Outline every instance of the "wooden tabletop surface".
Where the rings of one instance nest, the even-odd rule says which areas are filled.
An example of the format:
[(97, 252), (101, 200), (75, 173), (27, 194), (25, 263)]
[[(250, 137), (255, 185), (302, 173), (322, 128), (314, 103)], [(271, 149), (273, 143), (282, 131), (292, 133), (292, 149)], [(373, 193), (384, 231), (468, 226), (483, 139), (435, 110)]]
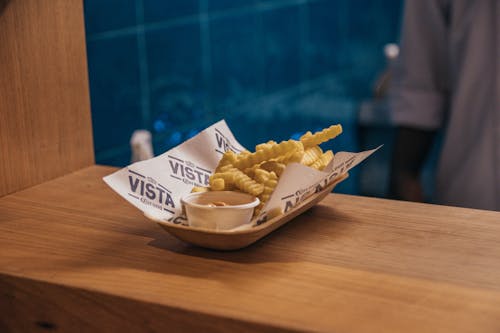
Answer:
[(93, 331), (99, 328), (145, 331), (241, 332), (250, 331), (401, 332), (500, 332), (500, 213), (335, 194), (329, 196), (318, 205), (252, 246), (234, 252), (218, 252), (190, 246), (172, 237), (109, 189), (100, 178), (116, 170), (108, 167), (94, 166), (19, 192), (0, 198), (0, 331), (32, 331), (50, 329), (61, 331)]

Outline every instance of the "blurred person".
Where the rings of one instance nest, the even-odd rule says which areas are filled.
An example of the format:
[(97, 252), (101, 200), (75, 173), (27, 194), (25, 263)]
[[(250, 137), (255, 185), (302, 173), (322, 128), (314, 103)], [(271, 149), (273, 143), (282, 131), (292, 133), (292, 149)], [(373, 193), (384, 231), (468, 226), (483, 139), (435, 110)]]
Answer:
[(436, 172), (435, 193), (436, 203), (449, 205), (500, 211), (500, 0), (407, 0), (404, 11), (400, 57), (396, 66), (391, 94), (392, 119), (398, 126), (392, 164), (390, 191), (392, 198), (415, 201), (424, 201), (419, 177), (423, 163), (439, 130), (443, 130), (443, 140)]

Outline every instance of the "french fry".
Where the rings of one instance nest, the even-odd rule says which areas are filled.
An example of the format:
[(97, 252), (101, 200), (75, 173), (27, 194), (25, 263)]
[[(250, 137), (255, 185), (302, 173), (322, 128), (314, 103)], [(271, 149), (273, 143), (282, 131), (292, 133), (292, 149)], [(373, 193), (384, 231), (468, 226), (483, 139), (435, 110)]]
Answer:
[(268, 171), (273, 172), (278, 176), (276, 177), (280, 177), (286, 167), (286, 165), (282, 163), (275, 161), (267, 161), (265, 162), (264, 162), (259, 166), (263, 169)]
[(293, 140), (288, 140), (275, 145), (267, 146), (260, 150), (243, 157), (239, 158), (234, 164), (235, 167), (241, 170), (271, 159), (276, 158), (287, 153), (298, 151), (303, 151), (303, 146), (301, 142)]
[(342, 133), (342, 125), (333, 125), (329, 127), (313, 134), (308, 132), (301, 137), (300, 139), (305, 149), (322, 143), (334, 138)]
[(252, 195), (257, 196), (262, 193), (264, 189), (264, 185), (258, 183), (254, 180), (241, 171), (233, 167), (225, 172), (215, 174), (210, 178), (211, 186), (213, 181), (214, 183), (221, 178), (224, 186), (228, 186), (232, 184), (237, 188), (244, 192), (248, 193)]
[(217, 168), (215, 169), (215, 173), (220, 172), (223, 167), (227, 165), (232, 165), (236, 162), (237, 158), (237, 156), (233, 151), (229, 150), (225, 152), (222, 157), (218, 164)]
[(210, 181), (210, 186), (213, 191), (221, 191), (225, 189), (225, 180), (222, 178), (211, 178)]
[(266, 149), (273, 146), (277, 144), (277, 142), (270, 140), (268, 142), (256, 145), (255, 150), (257, 151)]
[(293, 162), (298, 163), (300, 163), (304, 155), (304, 151), (302, 150), (298, 150), (296, 151), (292, 151), (285, 154), (274, 159), (277, 162), (285, 164), (285, 165)]
[(274, 172), (270, 172), (260, 168), (256, 168), (255, 171), (254, 179), (258, 182), (262, 184), (265, 184), (268, 180), (273, 179), (277, 179), (277, 177), (275, 173)]
[(311, 165), (312, 168), (319, 170), (323, 170), (333, 158), (334, 155), (332, 151), (330, 150), (329, 150), (324, 153), (312, 164)]
[(254, 214), (254, 215), (258, 215), (269, 199), (272, 193), (277, 185), (278, 181), (277, 179), (269, 179), (265, 182), (264, 187), (264, 189), (263, 193), (259, 196), (260, 203), (256, 208)]
[(204, 187), (196, 186), (192, 188), (191, 193), (200, 192), (205, 192), (210, 191), (210, 188), (208, 187)]
[(323, 152), (321, 148), (318, 146), (308, 147), (304, 152), (304, 155), (301, 161), (301, 163), (308, 166), (312, 164), (321, 156)]

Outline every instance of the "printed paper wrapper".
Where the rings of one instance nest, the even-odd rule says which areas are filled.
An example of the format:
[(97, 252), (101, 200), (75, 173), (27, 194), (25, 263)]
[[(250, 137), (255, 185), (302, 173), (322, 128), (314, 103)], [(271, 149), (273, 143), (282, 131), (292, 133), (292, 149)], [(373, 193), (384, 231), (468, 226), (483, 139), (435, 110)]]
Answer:
[[(106, 183), (126, 200), (139, 209), (147, 216), (159, 220), (188, 226), (188, 222), (183, 212), (180, 199), (191, 192), (193, 186), (208, 186), (210, 177), (225, 151), (232, 150), (237, 153), (246, 150), (236, 140), (223, 119), (178, 146), (154, 158), (132, 164), (114, 173), (103, 178)], [(257, 218), (254, 219), (253, 226), (265, 223), (270, 212), (280, 211), (286, 213), (308, 197), (318, 192), (338, 177), (346, 173), (378, 149), (371, 150), (358, 153), (342, 152), (336, 153), (333, 160), (322, 172), (297, 163), (290, 163), (281, 176), (275, 190)]]

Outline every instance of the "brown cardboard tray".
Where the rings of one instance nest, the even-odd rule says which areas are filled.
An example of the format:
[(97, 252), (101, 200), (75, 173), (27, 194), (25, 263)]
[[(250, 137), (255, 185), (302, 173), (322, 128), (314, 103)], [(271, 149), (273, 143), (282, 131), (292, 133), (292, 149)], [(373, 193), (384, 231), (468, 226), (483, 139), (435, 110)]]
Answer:
[(168, 222), (155, 220), (158, 224), (170, 234), (183, 241), (202, 247), (219, 250), (234, 250), (243, 248), (259, 240), (307, 210), (322, 200), (333, 190), (335, 186), (348, 177), (348, 173), (339, 176), (321, 191), (309, 197), (286, 213), (275, 217), (261, 224), (254, 227), (239, 230), (221, 231), (196, 228)]

